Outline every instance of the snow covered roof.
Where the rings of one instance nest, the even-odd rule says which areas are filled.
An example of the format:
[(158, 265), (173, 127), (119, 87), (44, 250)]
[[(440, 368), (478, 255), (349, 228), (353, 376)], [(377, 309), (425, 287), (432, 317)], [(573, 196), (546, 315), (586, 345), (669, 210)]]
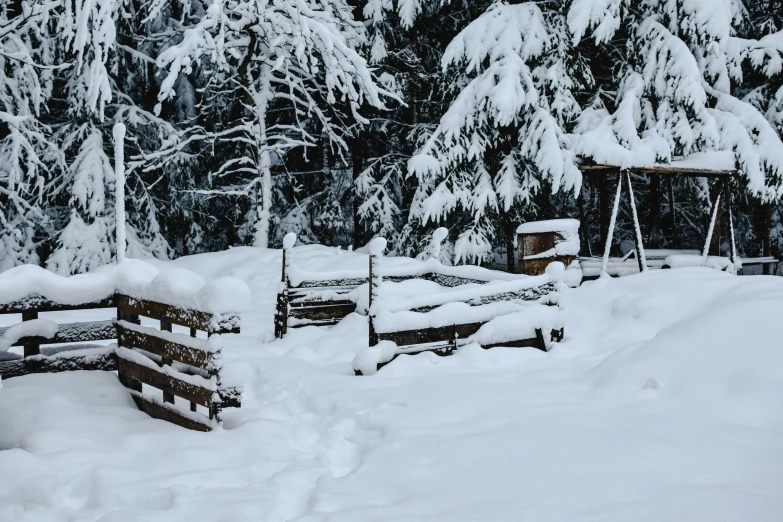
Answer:
[(603, 163), (598, 165), (589, 158), (580, 158), (579, 168), (584, 172), (614, 170), (623, 168), (641, 173), (677, 174), (695, 176), (731, 176), (737, 173), (734, 153), (729, 151), (706, 151), (693, 154), (687, 157), (675, 158), (669, 163), (639, 164), (628, 167)]

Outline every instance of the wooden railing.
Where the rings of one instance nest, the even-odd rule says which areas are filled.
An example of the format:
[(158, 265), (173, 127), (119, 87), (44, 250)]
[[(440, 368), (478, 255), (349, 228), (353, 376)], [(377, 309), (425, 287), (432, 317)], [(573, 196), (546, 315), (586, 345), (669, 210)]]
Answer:
[[(373, 347), (384, 341), (393, 342), (397, 347), (396, 352), (377, 362), (375, 371), (390, 363), (400, 355), (430, 352), (443, 356), (452, 355), (458, 347), (459, 342), (475, 334), (494, 317), (480, 322), (460, 323), (457, 319), (453, 324), (434, 327), (388, 331), (378, 327), (377, 315), (382, 305), (379, 301), (380, 288), (384, 279), (381, 264), (383, 248), (377, 248), (373, 253), (372, 246), (369, 262), (369, 300), (370, 304), (369, 325), (369, 346)], [(549, 305), (556, 305), (558, 299), (553, 299), (557, 286), (553, 281), (546, 281), (541, 284), (509, 291), (501, 289), (495, 291), (481, 292), (469, 299), (452, 299), (448, 303), (461, 302), (472, 306), (476, 306), (503, 301), (520, 301), (538, 302)], [(564, 327), (545, 329), (542, 325), (538, 325), (531, 334), (521, 334), (505, 342), (482, 343), (482, 347), (486, 349), (501, 347), (534, 347), (546, 352), (549, 348), (545, 335), (553, 342), (563, 341)], [(427, 313), (445, 304), (438, 295), (428, 306), (425, 299), (418, 305), (405, 311)], [(359, 368), (355, 368), (356, 376), (363, 373)], [(462, 285), (448, 285), (454, 288)]]
[[(0, 376), (5, 379), (32, 373), (47, 373), (78, 370), (117, 371), (121, 382), (128, 387), (137, 406), (150, 415), (193, 430), (208, 431), (220, 423), (220, 415), (223, 408), (241, 406), (239, 389), (222, 386), (220, 378), (222, 363), (222, 341), (220, 334), (239, 333), (240, 320), (237, 313), (216, 315), (118, 294), (100, 301), (70, 305), (57, 304), (35, 295), (19, 301), (0, 306), (0, 314), (21, 314), (23, 323), (38, 319), (41, 313), (77, 310), (117, 308), (117, 318), (103, 321), (59, 324), (50, 337), (38, 335), (20, 336), (11, 346), (24, 346), (24, 358), (0, 361)], [(117, 340), (117, 346), (100, 346), (48, 355), (41, 353), (40, 345), (68, 343), (88, 343), (103, 340)], [(159, 321), (159, 329), (139, 325), (141, 316)], [(145, 392), (144, 385), (162, 390), (162, 399)], [(188, 329), (186, 333), (173, 332), (174, 324)], [(10, 329), (20, 325), (0, 329), (0, 339)], [(176, 404), (176, 396), (185, 401), (185, 407)], [(204, 413), (199, 412), (199, 405), (206, 409)], [(197, 332), (205, 332), (200, 339)]]
[[(119, 364), (118, 373), (121, 382), (132, 391), (132, 396), (138, 407), (153, 417), (162, 419), (190, 429), (208, 431), (220, 422), (220, 412), (223, 407), (240, 407), (239, 391), (225, 388), (220, 383), (220, 370), (222, 366), (222, 344), (219, 332), (237, 332), (235, 318), (218, 316), (198, 311), (188, 310), (118, 294), (117, 299), (118, 319), (117, 323), (118, 341), (117, 355)], [(139, 326), (141, 316), (159, 321), (160, 329)], [(144, 384), (162, 390), (162, 400), (143, 391)], [(190, 329), (188, 334), (172, 332), (174, 324)], [(189, 411), (176, 404), (176, 396), (189, 402)], [(198, 331), (207, 333), (208, 339), (198, 339)], [(198, 412), (198, 405), (206, 408), (207, 416)]]
[[(73, 370), (101, 370), (110, 371), (118, 369), (113, 349), (93, 345), (90, 350), (65, 351), (52, 355), (41, 355), (41, 345), (72, 343), (91, 343), (99, 341), (116, 339), (116, 330), (113, 321), (109, 319), (103, 321), (83, 322), (60, 324), (52, 337), (45, 337), (37, 335), (19, 337), (11, 346), (24, 346), (24, 359), (0, 361), (0, 377), (6, 379), (32, 373), (49, 373)], [(99, 301), (68, 305), (52, 302), (38, 295), (31, 295), (22, 300), (0, 305), (0, 315), (21, 314), (23, 323), (39, 319), (39, 314), (53, 312), (112, 308), (116, 307), (114, 296)], [(0, 328), (0, 338), (5, 336), (15, 326)]]

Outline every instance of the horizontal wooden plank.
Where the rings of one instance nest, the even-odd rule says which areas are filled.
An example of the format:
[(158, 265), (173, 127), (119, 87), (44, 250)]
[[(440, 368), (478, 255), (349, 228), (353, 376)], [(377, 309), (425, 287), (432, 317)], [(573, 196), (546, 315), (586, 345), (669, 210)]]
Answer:
[(294, 319), (288, 324), (288, 328), (300, 328), (310, 326), (333, 326), (339, 323), (343, 318), (331, 318), (329, 319), (312, 320), (306, 319)]
[[(638, 174), (651, 174), (674, 175), (679, 175), (687, 177), (730, 177), (737, 174), (737, 170), (715, 170), (695, 168), (686, 168), (674, 166), (661, 165), (641, 168), (629, 168), (628, 171)], [(582, 163), (578, 167), (583, 174), (594, 174), (615, 175), (621, 171), (620, 167), (600, 164)]]
[(115, 298), (111, 296), (103, 300), (70, 305), (53, 302), (39, 295), (31, 295), (24, 299), (4, 304), (0, 304), (0, 314), (6, 314), (21, 313), (27, 311), (47, 312), (92, 309), (112, 308), (116, 307)]
[(5, 379), (36, 373), (56, 373), (66, 371), (91, 370), (108, 371), (114, 371), (118, 370), (117, 358), (113, 350), (108, 349), (104, 350), (99, 349), (90, 353), (73, 355), (67, 352), (63, 355), (51, 356), (39, 355), (17, 360), (0, 362), (0, 378)]
[(356, 310), (356, 304), (352, 302), (351, 303), (334, 305), (330, 304), (326, 305), (295, 307), (291, 307), (289, 311), (289, 317), (299, 319), (317, 320), (326, 319), (341, 319), (348, 315)]
[(134, 331), (117, 323), (118, 339), (118, 345), (130, 348), (135, 347), (143, 349), (161, 357), (181, 362), (188, 365), (204, 369), (209, 369), (215, 367), (215, 354), (180, 344), (143, 332)]
[(225, 387), (218, 390), (219, 395), (221, 399), (221, 407), (224, 408), (228, 407), (241, 408), (241, 401), (242, 393), (240, 388), (232, 387)]
[(332, 300), (316, 299), (309, 299), (309, 300), (298, 298), (291, 298), (289, 301), (289, 305), (291, 309), (298, 308), (310, 308), (322, 306), (353, 306), (355, 309), (355, 302), (347, 299), (336, 299)]
[(463, 339), (475, 333), (484, 323), (479, 322), (460, 325), (452, 325), (441, 327), (413, 330), (408, 330), (393, 332), (377, 332), (379, 340), (385, 340), (394, 342), (399, 346), (404, 346), (429, 343), (433, 343), (441, 341), (448, 341), (453, 339), (455, 332), (458, 339)]
[(151, 417), (173, 423), (184, 428), (197, 431), (208, 432), (212, 430), (213, 425), (206, 416), (203, 422), (198, 421), (192, 413), (189, 415), (174, 405), (160, 403), (154, 399), (136, 391), (131, 391), (131, 395), (138, 409), (142, 411)]
[(122, 309), (125, 313), (133, 314), (159, 320), (163, 319), (171, 323), (212, 333), (239, 333), (239, 323), (238, 314), (230, 313), (214, 316), (210, 313), (194, 310), (184, 309), (169, 305), (118, 294), (116, 299), (118, 308)]
[[(47, 344), (55, 344), (81, 342), (91, 342), (95, 341), (116, 339), (117, 333), (112, 320), (102, 321), (61, 324), (57, 333), (54, 337), (48, 338), (37, 336), (24, 337), (19, 339), (13, 346), (20, 346), (32, 344), (42, 345)], [(4, 334), (7, 328), (0, 328), (0, 337)]]
[(141, 365), (120, 356), (118, 359), (118, 372), (120, 376), (130, 378), (140, 382), (171, 393), (177, 396), (204, 406), (210, 407), (212, 404), (213, 391), (175, 378), (147, 367)]

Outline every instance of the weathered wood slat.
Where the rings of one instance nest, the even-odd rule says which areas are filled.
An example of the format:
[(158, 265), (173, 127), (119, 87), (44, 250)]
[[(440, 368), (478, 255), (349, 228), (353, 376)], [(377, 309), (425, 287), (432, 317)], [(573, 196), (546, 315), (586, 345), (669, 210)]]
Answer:
[(113, 350), (106, 350), (85, 354), (62, 356), (51, 356), (39, 355), (12, 361), (0, 362), (0, 378), (5, 379), (36, 373), (54, 373), (66, 371), (91, 370), (112, 371), (118, 370), (117, 357)]
[(92, 309), (113, 308), (116, 306), (114, 295), (99, 301), (69, 305), (57, 303), (46, 299), (39, 295), (33, 295), (24, 299), (4, 304), (0, 304), (0, 314), (9, 314), (22, 313), (26, 311), (34, 310), (40, 313), (45, 312), (66, 311)]
[(238, 320), (237, 314), (224, 314), (220, 317), (216, 317), (209, 313), (200, 311), (183, 309), (169, 305), (131, 297), (119, 293), (116, 297), (118, 307), (128, 313), (144, 316), (152, 319), (165, 320), (178, 325), (214, 333), (239, 333)]
[(214, 360), (215, 354), (189, 347), (143, 332), (134, 331), (117, 323), (118, 341), (120, 345), (129, 348), (134, 347), (139, 348), (164, 358), (181, 362), (188, 365), (204, 369), (208, 369), (214, 366)]
[(477, 332), (484, 323), (479, 322), (473, 323), (415, 330), (408, 330), (392, 332), (377, 332), (379, 340), (385, 340), (394, 342), (400, 347), (404, 346), (431, 343), (450, 340), (454, 338), (455, 334), (458, 339), (463, 339)]
[(339, 323), (342, 319), (342, 317), (337, 318), (332, 318), (316, 320), (302, 319), (295, 319), (292, 323), (288, 324), (287, 328), (300, 328), (308, 326), (333, 326)]
[[(114, 339), (118, 336), (112, 320), (103, 321), (61, 324), (57, 333), (54, 337), (49, 338), (34, 336), (20, 338), (13, 346), (21, 346), (33, 344), (37, 345), (50, 344), (56, 344), (80, 342), (89, 342)], [(8, 329), (6, 328), (0, 328), (0, 337)]]
[(149, 397), (135, 391), (131, 391), (131, 395), (138, 409), (151, 417), (173, 423), (184, 428), (197, 431), (208, 432), (212, 430), (212, 425), (205, 417), (204, 422), (200, 422), (195, 419), (193, 415), (188, 416), (184, 412), (180, 413), (179, 408), (173, 405), (164, 405)]
[[(442, 357), (446, 357), (455, 354), (455, 344), (445, 341), (402, 346), (400, 352), (394, 355), (390, 360), (382, 362), (377, 365), (377, 371), (392, 362), (402, 355), (416, 355), (426, 352), (430, 352)], [(513, 348), (518, 348), (531, 347), (546, 351), (546, 344), (544, 343), (543, 334), (540, 329), (536, 329), (536, 337), (506, 342), (487, 345), (482, 345), (482, 349), (489, 349), (502, 347)], [(355, 370), (356, 375), (361, 375), (361, 371)]]
[(135, 380), (162, 390), (171, 392), (175, 395), (207, 407), (212, 407), (212, 403), (213, 391), (205, 388), (188, 383), (172, 377), (119, 356), (118, 361), (118, 371), (121, 376)]
[(328, 304), (315, 306), (299, 307), (295, 307), (291, 306), (289, 313), (290, 318), (315, 320), (326, 319), (341, 319), (356, 310), (356, 304), (352, 302), (344, 304), (336, 304), (338, 305)]
[(242, 393), (241, 389), (234, 387), (226, 387), (224, 388), (220, 388), (218, 391), (221, 401), (221, 407), (224, 408), (228, 407), (241, 408), (241, 399)]

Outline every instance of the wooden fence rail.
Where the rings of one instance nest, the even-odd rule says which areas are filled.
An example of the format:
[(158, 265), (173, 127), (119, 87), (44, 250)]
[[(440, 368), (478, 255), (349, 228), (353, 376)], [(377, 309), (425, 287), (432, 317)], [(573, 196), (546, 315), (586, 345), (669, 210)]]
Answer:
[[(220, 379), (222, 356), (221, 333), (239, 333), (239, 314), (216, 315), (201, 311), (187, 309), (119, 294), (100, 301), (67, 305), (51, 302), (37, 295), (12, 303), (0, 305), (0, 314), (21, 314), (23, 322), (39, 319), (39, 313), (108, 308), (117, 308), (117, 318), (113, 320), (60, 324), (52, 336), (28, 335), (14, 340), (11, 346), (24, 346), (24, 358), (0, 361), (0, 376), (4, 379), (30, 374), (80, 370), (118, 371), (119, 380), (129, 389), (138, 408), (153, 417), (165, 420), (189, 429), (208, 431), (220, 423), (221, 410), (226, 407), (240, 407), (241, 390), (223, 386)], [(117, 348), (102, 346), (59, 352), (51, 355), (41, 354), (40, 345), (70, 343), (88, 343), (103, 340), (117, 340)], [(142, 316), (159, 322), (159, 329), (139, 325)], [(162, 391), (162, 400), (144, 391), (144, 384)], [(188, 333), (173, 332), (173, 324), (188, 328)], [(185, 407), (176, 404), (176, 396), (187, 402)], [(4, 337), (11, 326), (0, 330), (0, 338)], [(207, 339), (198, 338), (198, 331), (204, 332)], [(199, 412), (199, 405), (206, 409), (206, 414)]]

